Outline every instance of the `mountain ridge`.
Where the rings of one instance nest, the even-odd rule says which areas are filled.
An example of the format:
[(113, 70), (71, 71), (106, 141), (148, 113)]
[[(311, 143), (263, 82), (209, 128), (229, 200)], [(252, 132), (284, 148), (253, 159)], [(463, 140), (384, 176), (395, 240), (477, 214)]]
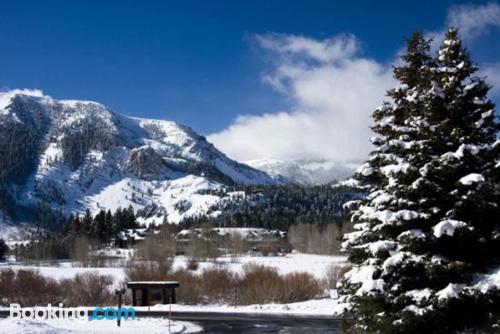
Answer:
[(243, 162), (252, 167), (265, 172), (279, 182), (300, 184), (301, 185), (318, 185), (341, 181), (349, 178), (354, 174), (356, 163), (344, 164), (322, 159), (306, 159), (294, 160), (272, 159), (255, 159)]
[(249, 185), (256, 184), (271, 185), (279, 183), (265, 173), (230, 159), (202, 136), (189, 127), (171, 121), (129, 117), (115, 112), (98, 102), (54, 99), (38, 90), (15, 90), (0, 93), (0, 135), (4, 138), (0, 144), (0, 151), (5, 158), (0, 163), (0, 207), (4, 221), (27, 221), (38, 206), (43, 205), (63, 215), (90, 209), (93, 213), (103, 208), (113, 210), (119, 207), (131, 206), (137, 211), (152, 203), (162, 208), (169, 222), (178, 222), (185, 216), (206, 213), (210, 204), (218, 200), (212, 195), (202, 194), (203, 190), (236, 184)]

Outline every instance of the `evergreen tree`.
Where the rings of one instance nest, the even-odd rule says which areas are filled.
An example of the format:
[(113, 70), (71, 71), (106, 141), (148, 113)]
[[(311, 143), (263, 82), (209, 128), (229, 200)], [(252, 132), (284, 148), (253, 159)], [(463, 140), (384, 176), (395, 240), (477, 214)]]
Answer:
[(0, 239), (0, 260), (3, 260), (9, 249), (7, 245), (3, 239)]
[(94, 237), (102, 244), (106, 242), (109, 236), (109, 229), (107, 225), (106, 224), (106, 214), (104, 210), (100, 210), (98, 214), (95, 216), (94, 220), (94, 224), (93, 224), (95, 228)]
[(68, 219), (68, 220), (64, 230), (64, 234), (67, 236), (75, 236), (82, 232), (81, 229), (82, 229), (80, 219), (78, 215), (74, 216), (72, 213)]
[(139, 226), (136, 219), (133, 207), (130, 205), (127, 209), (123, 211), (124, 215), (124, 220), (123, 225), (124, 223), (124, 228), (131, 229), (136, 228)]
[(395, 78), (401, 82), (401, 87), (388, 92), (393, 101), (374, 112), (376, 138), (374, 142), (376, 149), (355, 177), (370, 191), (366, 199), (352, 203), (355, 232), (348, 234), (343, 245), (349, 253), (354, 266), (342, 282), (340, 292), (352, 307), (352, 315), (361, 329), (376, 333), (424, 333), (491, 332), (500, 318), (500, 291), (493, 285), (480, 284), (500, 262), (500, 193), (499, 164), (500, 146), (497, 140), (499, 125), (495, 120), (494, 106), (486, 96), (489, 89), (483, 79), (472, 76), (476, 70), (454, 29), (450, 29), (435, 61), (429, 57), (429, 42), (417, 33), (409, 40), (403, 65), (395, 69)]
[(84, 234), (88, 236), (92, 235), (94, 230), (94, 221), (93, 216), (90, 210), (88, 209), (87, 209), (84, 214), (82, 218), (81, 225), (81, 229)]
[(105, 223), (107, 227), (108, 233), (107, 237), (108, 239), (108, 240), (113, 237), (113, 236), (116, 232), (116, 229), (114, 225), (113, 224), (113, 216), (110, 210), (108, 209), (105, 216)]

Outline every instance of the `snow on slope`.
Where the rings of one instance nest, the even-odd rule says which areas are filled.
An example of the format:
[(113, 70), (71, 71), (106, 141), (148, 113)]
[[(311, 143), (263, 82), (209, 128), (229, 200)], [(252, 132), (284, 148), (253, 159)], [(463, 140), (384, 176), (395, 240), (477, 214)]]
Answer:
[[(33, 208), (42, 203), (67, 214), (91, 209), (92, 213), (104, 208), (113, 210), (130, 206), (137, 210), (153, 206), (157, 208), (155, 223), (161, 223), (165, 214), (170, 222), (177, 222), (186, 216), (204, 213), (219, 199), (202, 191), (232, 184), (276, 184), (274, 180), (265, 173), (229, 159), (204, 138), (189, 128), (170, 121), (132, 118), (115, 113), (100, 103), (89, 101), (57, 100), (45, 95), (41, 91), (15, 90), (0, 93), (0, 135), (9, 136), (15, 128), (22, 138), (13, 138), (13, 143), (0, 142), (0, 147), (10, 151), (8, 155), (18, 160), (18, 166), (33, 166), (33, 168), (15, 168), (0, 162), (0, 178), (8, 185), (5, 190), (20, 211), (27, 207)], [(26, 154), (16, 156), (16, 150), (27, 150)], [(30, 145), (25, 149), (27, 139)]]
[(350, 164), (339, 164), (331, 161), (321, 160), (290, 160), (292, 161), (273, 159), (260, 159), (245, 161), (245, 163), (250, 166), (265, 172), (277, 180), (286, 183), (294, 183), (306, 185), (312, 185), (329, 183), (335, 181), (340, 181), (352, 176), (354, 169)]

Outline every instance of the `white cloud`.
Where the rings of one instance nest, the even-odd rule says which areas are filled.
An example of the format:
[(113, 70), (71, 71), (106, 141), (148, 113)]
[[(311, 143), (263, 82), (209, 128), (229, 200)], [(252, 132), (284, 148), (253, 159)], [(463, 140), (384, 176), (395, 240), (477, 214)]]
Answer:
[(460, 5), (451, 7), (448, 13), (448, 26), (459, 27), (461, 35), (466, 39), (471, 39), (487, 32), (492, 28), (500, 28), (500, 5), (497, 3), (490, 3), (482, 5)]
[(466, 41), (471, 41), (480, 36), (488, 33), (494, 28), (500, 28), (500, 5), (497, 3), (490, 3), (482, 5), (460, 5), (452, 6), (448, 11), (447, 17), (442, 30), (427, 32), (426, 36), (433, 39), (431, 46), (431, 51), (437, 51), (444, 38), (446, 31), (451, 27), (459, 28), (459, 33), (461, 38)]
[(294, 35), (276, 34), (269, 34), (265, 35), (259, 35), (255, 37), (256, 40), (261, 47), (275, 52), (282, 57), (304, 56), (309, 58), (327, 63), (342, 61), (349, 57), (353, 56), (357, 50), (358, 46), (357, 40), (351, 35), (341, 35), (334, 38), (319, 40)]
[(498, 63), (488, 64), (483, 67), (480, 74), (486, 76), (486, 82), (491, 85), (492, 85), (491, 94), (497, 97), (500, 97), (500, 62), (496, 62)]
[(227, 129), (219, 133), (209, 136), (209, 140), (233, 158), (241, 160), (264, 158), (294, 159), (305, 158), (328, 158), (340, 162), (364, 159), (370, 150), (369, 138), (371, 134), (369, 127), (371, 112), (382, 102), (385, 92), (393, 83), (392, 75), (389, 68), (372, 60), (358, 56), (358, 41), (352, 36), (340, 36), (335, 38), (320, 40), (300, 36), (271, 34), (262, 36), (257, 36), (256, 40), (260, 47), (270, 52), (276, 66), (274, 71), (265, 75), (263, 80), (283, 93), (293, 101), (293, 111), (253, 116), (241, 116)]
[[(268, 52), (274, 67), (273, 72), (263, 75), (264, 82), (283, 94), (293, 102), (290, 110), (256, 116), (243, 115), (237, 118), (227, 129), (209, 136), (209, 140), (234, 159), (243, 160), (268, 158), (287, 159), (314, 158), (325, 158), (340, 162), (364, 160), (371, 149), (369, 138), (372, 134), (369, 129), (371, 112), (384, 100), (386, 90), (395, 84), (390, 66), (362, 56), (359, 52), (359, 43), (353, 35), (342, 35), (321, 40), (301, 36), (281, 34), (258, 35), (255, 39), (261, 50)], [(496, 3), (475, 6), (469, 5), (454, 6), (450, 8), (444, 27), (457, 26), (465, 40), (471, 40), (500, 26), (500, 6)], [(488, 76), (487, 82), (494, 85), (493, 94), (500, 95), (500, 62), (483, 66), (480, 74)], [(433, 49), (441, 42), (446, 29), (428, 34), (435, 37)], [(395, 59), (393, 63), (398, 63), (400, 59)]]
[[(489, 3), (481, 5), (460, 5), (451, 7), (448, 13), (446, 27), (458, 27), (460, 35), (465, 41), (470, 41), (488, 34), (494, 29), (500, 29), (500, 5), (494, 1)], [(492, 86), (491, 95), (496, 97), (500, 97), (500, 62), (481, 65), (478, 75), (487, 77), (486, 82)], [(437, 50), (437, 44), (442, 42), (446, 29), (434, 34), (434, 45)]]

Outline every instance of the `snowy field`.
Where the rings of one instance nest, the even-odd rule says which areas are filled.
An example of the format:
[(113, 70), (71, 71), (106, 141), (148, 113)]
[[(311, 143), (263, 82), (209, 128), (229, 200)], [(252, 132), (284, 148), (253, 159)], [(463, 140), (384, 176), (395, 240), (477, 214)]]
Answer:
[[(198, 272), (210, 267), (221, 267), (226, 268), (235, 272), (241, 272), (244, 265), (252, 263), (277, 268), (281, 274), (285, 274), (293, 272), (307, 272), (320, 279), (324, 278), (329, 267), (333, 265), (342, 266), (346, 264), (346, 257), (340, 256), (335, 256), (308, 254), (294, 252), (283, 256), (244, 256), (235, 258), (225, 257), (217, 258), (216, 262), (200, 262)], [(37, 270), (43, 275), (57, 279), (61, 279), (74, 277), (78, 273), (91, 272), (112, 276), (116, 284), (125, 280), (124, 267), (79, 267), (75, 264), (70, 262), (61, 262), (53, 264), (35, 265), (9, 262), (7, 263), (0, 263), (0, 268), (25, 269)], [(186, 268), (188, 260), (186, 256), (176, 256), (173, 266), (176, 269)]]
[[(241, 272), (244, 265), (252, 263), (276, 268), (280, 274), (286, 274), (294, 272), (307, 272), (319, 279), (324, 279), (328, 269), (332, 266), (346, 266), (346, 258), (341, 256), (334, 256), (307, 254), (294, 252), (283, 256), (246, 256), (235, 258), (218, 258), (216, 262), (200, 262), (197, 272), (200, 273), (205, 269), (216, 267), (226, 268), (235, 272)], [(334, 291), (332, 297), (287, 304), (272, 304), (240, 306), (236, 307), (228, 305), (184, 305), (174, 304), (171, 311), (194, 312), (219, 312), (242, 313), (263, 313), (295, 315), (311, 315), (332, 316), (340, 314), (344, 306), (339, 304)], [(85, 268), (74, 266), (76, 264), (69, 262), (61, 262), (37, 266), (10, 262), (12, 263), (0, 263), (0, 268), (25, 269), (38, 270), (42, 275), (58, 279), (72, 278), (79, 273), (91, 272), (105, 275), (109, 275), (113, 278), (115, 286), (126, 280), (124, 267), (115, 267)], [(15, 329), (9, 333), (43, 333), (48, 332), (59, 333), (55, 323), (43, 323), (37, 322), (21, 324), (14, 322), (6, 322), (2, 320), (0, 324), (1, 329), (9, 327)], [(187, 267), (188, 258), (184, 256), (176, 256), (173, 266), (175, 270)], [(81, 331), (77, 324), (71, 324), (66, 333), (86, 333)], [(166, 311), (168, 306), (163, 305), (152, 306), (150, 310)], [(24, 328), (23, 325), (30, 330), (18, 331), (16, 328)], [(154, 320), (150, 320), (152, 328), (157, 325)], [(150, 333), (157, 333), (153, 328)]]
[[(168, 320), (156, 318), (144, 318), (133, 320), (122, 320), (121, 327), (117, 327), (116, 320), (83, 321), (79, 320), (28, 320), (24, 319), (20, 320), (8, 319), (0, 319), (0, 333), (18, 334), (39, 333), (65, 334), (82, 333), (146, 333), (150, 334), (163, 333), (169, 333), (169, 327)], [(202, 328), (192, 323), (176, 321), (171, 323), (170, 333), (193, 333), (200, 332)]]
[[(326, 272), (331, 265), (337, 265), (341, 266), (346, 264), (346, 257), (340, 256), (335, 256), (308, 254), (294, 252), (283, 256), (246, 256), (234, 258), (226, 257), (218, 258), (216, 263), (210, 262), (201, 262), (198, 271), (199, 272), (206, 268), (217, 266), (221, 266), (226, 268), (235, 272), (241, 272), (244, 264), (254, 264), (263, 265), (275, 268), (282, 274), (286, 274), (294, 272), (307, 272), (313, 275), (317, 278), (321, 279), (325, 278)], [(183, 256), (177, 256), (174, 263), (174, 268), (182, 268), (187, 266), (187, 258)]]

